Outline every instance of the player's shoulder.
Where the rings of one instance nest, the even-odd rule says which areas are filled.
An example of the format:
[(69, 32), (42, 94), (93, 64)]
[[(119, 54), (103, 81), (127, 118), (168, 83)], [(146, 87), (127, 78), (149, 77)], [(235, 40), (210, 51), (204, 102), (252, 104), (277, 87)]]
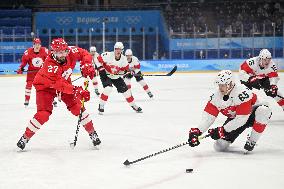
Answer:
[(257, 56), (258, 57), (253, 57), (246, 60), (246, 63), (250, 66), (255, 66), (259, 64), (259, 57)]
[(132, 60), (136, 62), (139, 62), (139, 60), (136, 56), (132, 56)]
[(219, 90), (218, 89), (214, 89), (216, 90), (212, 91), (211, 96), (210, 94), (209, 100), (211, 103), (216, 104), (218, 101), (219, 103), (222, 98), (222, 96)]
[(247, 101), (251, 100), (251, 99), (253, 96), (253, 92), (248, 88), (244, 85), (242, 84), (236, 84), (230, 95), (230, 96), (232, 99), (236, 104), (240, 104)]

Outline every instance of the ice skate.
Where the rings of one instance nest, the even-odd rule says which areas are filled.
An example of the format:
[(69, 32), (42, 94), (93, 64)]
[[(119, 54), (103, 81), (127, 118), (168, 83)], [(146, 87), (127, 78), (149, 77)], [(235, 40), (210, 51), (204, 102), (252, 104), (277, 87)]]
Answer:
[(134, 105), (132, 106), (131, 106), (133, 110), (137, 112), (138, 113), (142, 113), (142, 108), (137, 106), (138, 105)]
[(98, 89), (95, 89), (94, 91), (97, 96), (101, 95), (100, 94)]
[(100, 115), (103, 115), (104, 111), (104, 105), (103, 104), (99, 104), (99, 106), (98, 110)]
[(26, 136), (22, 136), (18, 142), (17, 145), (21, 150), (25, 150), (24, 149), (29, 140), (26, 138), (24, 137)]
[(147, 93), (150, 98), (153, 98), (153, 94), (150, 92)]
[(245, 151), (246, 150), (245, 154), (247, 154), (247, 153), (252, 151), (254, 148), (256, 143), (255, 142), (248, 139), (245, 145), (244, 146)]
[(95, 130), (93, 133), (89, 134), (90, 137), (94, 146), (96, 146), (100, 144), (101, 142), (101, 141), (98, 136)]
[(24, 103), (25, 108), (27, 108), (29, 104), (29, 101), (26, 100)]

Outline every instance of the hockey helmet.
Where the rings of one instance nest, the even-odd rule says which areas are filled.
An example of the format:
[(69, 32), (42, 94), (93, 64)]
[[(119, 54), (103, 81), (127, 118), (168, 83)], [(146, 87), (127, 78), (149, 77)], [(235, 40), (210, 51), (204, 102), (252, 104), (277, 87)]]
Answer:
[(53, 39), (51, 45), (51, 50), (56, 52), (61, 51), (69, 50), (68, 49), (68, 45), (63, 38), (56, 38), (58, 39)]
[(230, 70), (223, 70), (219, 72), (215, 81), (215, 83), (219, 85), (220, 84), (224, 84), (229, 85), (230, 83), (234, 83), (232, 71)]
[(124, 48), (123, 43), (121, 42), (116, 42), (114, 46), (114, 49), (119, 49), (123, 50)]
[(91, 46), (90, 48), (90, 52), (96, 52), (96, 47), (95, 46)]
[(125, 56), (132, 56), (133, 54), (131, 49), (127, 49), (125, 52)]
[(41, 40), (38, 38), (34, 38), (33, 40), (33, 44), (41, 44)]
[(271, 59), (272, 58), (271, 53), (267, 50), (269, 49), (262, 49), (259, 54), (259, 58), (264, 59)]

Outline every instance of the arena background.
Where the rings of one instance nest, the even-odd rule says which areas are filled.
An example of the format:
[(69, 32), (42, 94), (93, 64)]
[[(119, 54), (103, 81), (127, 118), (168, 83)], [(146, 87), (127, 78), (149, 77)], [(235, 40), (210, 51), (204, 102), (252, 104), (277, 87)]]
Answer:
[[(48, 47), (53, 38), (62, 37), (71, 45), (77, 45), (86, 49), (93, 45), (97, 47), (98, 52), (111, 51), (116, 41), (123, 41), (125, 49), (131, 48), (136, 56), (141, 60), (142, 71), (149, 72), (168, 72), (174, 65), (178, 65), (178, 72), (209, 71), (224, 69), (238, 70), (239, 65), (246, 59), (258, 55), (260, 49), (265, 48), (269, 49), (278, 65), (280, 71), (284, 70), (283, 28), (284, 8), (283, 2), (270, 0), (266, 1), (243, 1), (201, 0), (184, 1), (180, 0), (160, 0), (146, 1), (140, 0), (136, 1), (126, 0), (119, 1), (107, 0), (32, 0), (24, 1), (19, 0), (15, 1), (0, 1), (0, 66), (1, 74), (15, 74), (12, 70), (16, 70), (21, 60), (22, 55), (25, 49), (31, 46), (31, 38), (40, 37), (44, 46)], [(75, 72), (80, 71), (76, 67)]]

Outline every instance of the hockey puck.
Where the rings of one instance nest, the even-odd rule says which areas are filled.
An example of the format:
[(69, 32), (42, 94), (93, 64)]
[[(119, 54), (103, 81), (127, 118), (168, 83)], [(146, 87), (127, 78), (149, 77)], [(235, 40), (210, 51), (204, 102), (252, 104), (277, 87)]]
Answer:
[(193, 170), (194, 169), (186, 169), (186, 173), (191, 173)]

